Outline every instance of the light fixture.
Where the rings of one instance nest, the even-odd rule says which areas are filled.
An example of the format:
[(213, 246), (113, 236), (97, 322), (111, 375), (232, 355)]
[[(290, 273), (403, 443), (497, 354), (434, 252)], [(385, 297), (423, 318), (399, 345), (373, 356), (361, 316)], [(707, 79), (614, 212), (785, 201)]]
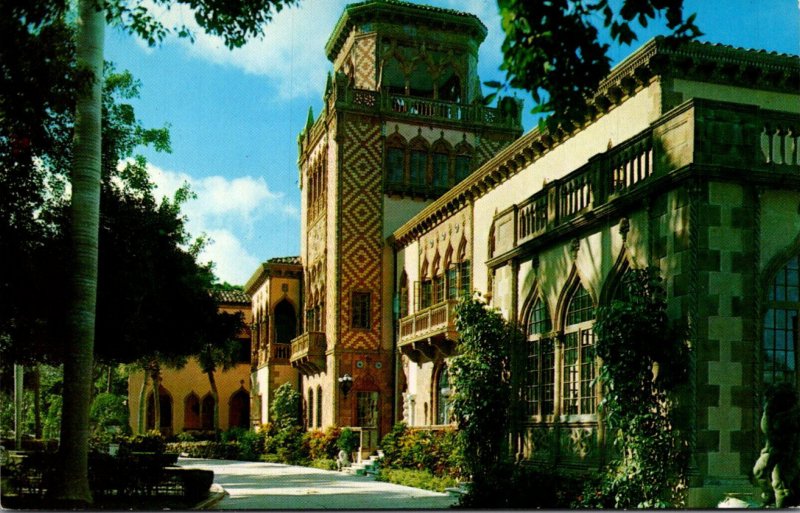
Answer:
[(338, 378), (339, 385), (342, 392), (345, 398), (346, 398), (353, 385), (353, 377), (346, 373), (344, 375)]

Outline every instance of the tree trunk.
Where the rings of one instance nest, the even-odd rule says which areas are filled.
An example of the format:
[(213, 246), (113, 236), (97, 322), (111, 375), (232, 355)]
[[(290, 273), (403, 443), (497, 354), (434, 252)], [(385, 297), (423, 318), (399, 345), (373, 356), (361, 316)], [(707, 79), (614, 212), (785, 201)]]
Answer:
[(96, 308), (101, 168), (101, 102), (103, 69), (104, 15), (96, 0), (79, 0), (78, 8), (76, 48), (77, 68), (87, 71), (92, 80), (77, 92), (75, 118), (74, 151), (71, 181), (72, 190), (71, 209), (72, 268), (70, 273), (72, 297), (69, 306), (69, 319), (65, 344), (64, 381), (59, 468), (53, 495), (61, 505), (85, 506), (91, 504), (92, 498), (88, 480), (88, 458), (89, 418)]
[(219, 431), (219, 399), (217, 387), (214, 375), (214, 370), (212, 369), (207, 372), (210, 385), (212, 397), (214, 401), (213, 416), (213, 426), (215, 437), (215, 439), (218, 439)]
[(35, 438), (40, 439), (42, 438), (41, 407), (41, 382), (40, 369), (38, 364), (34, 364), (32, 371), (32, 384), (34, 396), (34, 432)]
[(158, 363), (155, 363), (151, 373), (153, 396), (154, 428), (155, 430), (160, 432), (161, 423), (160, 420), (160, 369)]
[(140, 388), (137, 424), (137, 434), (141, 435), (145, 433), (146, 425), (146, 416), (147, 408), (146, 410), (147, 394), (146, 395), (148, 379), (149, 377), (146, 369), (143, 373), (143, 380)]

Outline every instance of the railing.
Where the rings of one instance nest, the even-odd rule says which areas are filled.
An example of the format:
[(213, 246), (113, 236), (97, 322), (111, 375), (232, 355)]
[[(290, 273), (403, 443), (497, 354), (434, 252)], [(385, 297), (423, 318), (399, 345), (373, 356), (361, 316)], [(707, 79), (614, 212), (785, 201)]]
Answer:
[(448, 331), (455, 331), (455, 307), (457, 300), (450, 299), (424, 309), (400, 320), (400, 343), (401, 345)]
[(325, 357), (326, 344), (325, 343), (325, 334), (317, 331), (309, 331), (292, 340), (290, 360), (294, 363), (299, 360), (305, 358), (314, 358)]
[(271, 358), (277, 360), (289, 360), (292, 352), (292, 348), (291, 344), (285, 343), (272, 343), (271, 346)]
[[(741, 168), (771, 170), (800, 165), (800, 119), (798, 115), (695, 99), (687, 103), (682, 111), (665, 116), (653, 126), (615, 148), (594, 157), (586, 164), (560, 179), (550, 182), (526, 200), (516, 206), (516, 220), (517, 246), (567, 222), (585, 212), (631, 192), (659, 176), (691, 163), (727, 165)], [(401, 321), (401, 340), (412, 335), (417, 328), (409, 323), (417, 319), (408, 318)], [(514, 214), (511, 209), (497, 218)]]

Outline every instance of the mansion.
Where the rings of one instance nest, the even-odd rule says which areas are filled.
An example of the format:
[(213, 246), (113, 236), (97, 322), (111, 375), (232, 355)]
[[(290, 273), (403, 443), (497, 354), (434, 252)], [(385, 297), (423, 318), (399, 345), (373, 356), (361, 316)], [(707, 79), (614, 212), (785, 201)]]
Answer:
[[(749, 491), (751, 471), (763, 443), (759, 427), (764, 386), (779, 381), (798, 382), (798, 319), (800, 304), (800, 57), (694, 42), (675, 47), (658, 38), (645, 43), (610, 72), (591, 99), (592, 120), (566, 131), (533, 130), (522, 134), (520, 100), (502, 97), (494, 109), (483, 105), (477, 66), (478, 50), (487, 28), (472, 14), (398, 1), (367, 0), (346, 7), (324, 49), (334, 67), (324, 87), (324, 107), (298, 136), (300, 189), (302, 194), (301, 255), (269, 260), (256, 270), (244, 288), (250, 299), (251, 366), (248, 380), (233, 385), (250, 393), (250, 426), (268, 422), (271, 393), (285, 381), (302, 393), (304, 422), (309, 429), (333, 425), (359, 428), (364, 452), (372, 450), (397, 421), (431, 429), (450, 424), (448, 359), (459, 350), (453, 308), (461, 295), (477, 293), (525, 331), (523, 392), (526, 416), (514, 430), (514, 451), (520, 460), (578, 470), (599, 467), (605, 450), (602, 422), (598, 422), (593, 323), (595, 309), (611, 301), (626, 269), (657, 266), (665, 281), (670, 317), (687, 322), (692, 358), (683, 416), (691, 450), (690, 505), (715, 505), (725, 491)], [(176, 414), (185, 399), (173, 393)]]

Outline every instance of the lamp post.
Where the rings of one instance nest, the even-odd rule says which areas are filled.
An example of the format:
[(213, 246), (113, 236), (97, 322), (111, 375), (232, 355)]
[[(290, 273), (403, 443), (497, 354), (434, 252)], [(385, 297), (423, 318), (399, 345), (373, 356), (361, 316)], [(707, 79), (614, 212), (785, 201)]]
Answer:
[(339, 386), (346, 400), (347, 396), (353, 385), (353, 378), (346, 372), (344, 375), (338, 378)]

